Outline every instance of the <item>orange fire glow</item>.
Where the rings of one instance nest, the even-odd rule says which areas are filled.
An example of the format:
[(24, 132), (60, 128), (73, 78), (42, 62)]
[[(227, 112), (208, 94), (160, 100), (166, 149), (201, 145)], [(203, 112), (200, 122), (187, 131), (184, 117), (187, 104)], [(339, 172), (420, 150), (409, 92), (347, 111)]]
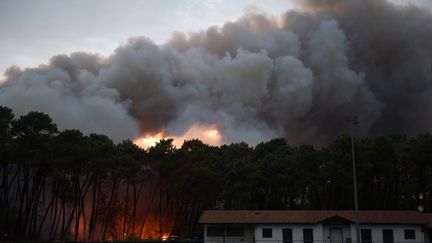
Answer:
[(165, 138), (169, 138), (173, 139), (173, 144), (177, 147), (181, 147), (185, 140), (198, 139), (207, 144), (215, 146), (221, 145), (223, 142), (223, 137), (217, 126), (213, 124), (213, 125), (197, 123), (194, 123), (183, 135), (179, 136), (171, 136), (164, 133), (165, 132), (161, 132), (154, 134), (148, 134), (138, 138), (134, 140), (135, 144), (143, 148), (147, 148), (155, 145), (160, 140)]
[[(128, 233), (121, 231), (123, 222), (123, 218), (115, 218), (115, 225), (114, 230), (110, 230), (105, 236), (105, 240), (115, 240), (124, 239), (122, 240), (131, 239), (160, 239), (166, 242), (169, 238), (171, 233), (172, 227), (171, 221), (167, 221), (163, 226), (160, 225), (159, 219), (155, 218), (147, 219), (144, 229), (140, 235), (140, 228), (141, 222), (138, 221), (135, 228), (128, 229)], [(79, 231), (75, 233), (75, 229), (73, 225), (71, 225), (71, 235), (73, 239), (76, 235), (78, 239), (84, 239), (89, 237), (89, 232), (85, 230), (84, 220), (80, 218), (79, 227)], [(96, 231), (93, 239), (101, 239), (102, 235), (102, 231)], [(161, 232), (161, 226), (165, 231)]]
[(145, 149), (156, 145), (157, 141), (158, 142), (165, 137), (164, 133), (162, 132), (160, 132), (156, 134), (145, 135), (134, 140), (133, 142), (140, 147)]

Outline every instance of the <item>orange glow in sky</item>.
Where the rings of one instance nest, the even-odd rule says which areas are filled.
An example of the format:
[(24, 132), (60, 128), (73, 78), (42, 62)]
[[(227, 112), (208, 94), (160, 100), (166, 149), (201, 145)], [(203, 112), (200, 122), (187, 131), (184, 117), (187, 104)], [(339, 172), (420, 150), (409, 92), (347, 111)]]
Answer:
[(154, 146), (158, 142), (165, 137), (163, 133), (162, 132), (158, 132), (160, 133), (149, 135), (145, 135), (134, 140), (133, 142), (140, 147), (146, 149), (146, 148)]
[(177, 136), (172, 136), (168, 134), (161, 132), (154, 134), (147, 134), (134, 140), (135, 144), (145, 149), (149, 147), (153, 146), (162, 139), (166, 139), (170, 138), (173, 139), (173, 143), (177, 148), (181, 147), (185, 140), (199, 139), (204, 143), (210, 145), (217, 146), (223, 144), (223, 137), (221, 133), (216, 125), (210, 125), (206, 124), (194, 123), (183, 135)]

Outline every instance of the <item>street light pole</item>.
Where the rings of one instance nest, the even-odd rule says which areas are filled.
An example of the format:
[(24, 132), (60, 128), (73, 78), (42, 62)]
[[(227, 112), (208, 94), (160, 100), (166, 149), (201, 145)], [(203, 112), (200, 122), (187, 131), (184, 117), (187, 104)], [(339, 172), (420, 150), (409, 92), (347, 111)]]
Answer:
[(355, 141), (354, 134), (354, 128), (358, 123), (358, 117), (354, 116), (347, 119), (347, 123), (349, 124), (351, 132), (351, 143), (352, 157), (353, 177), (354, 198), (355, 214), (356, 234), (356, 243), (360, 243), (360, 235), (359, 216), (358, 199), (357, 192), (357, 188), (356, 169), (355, 154), (355, 150), (354, 139)]

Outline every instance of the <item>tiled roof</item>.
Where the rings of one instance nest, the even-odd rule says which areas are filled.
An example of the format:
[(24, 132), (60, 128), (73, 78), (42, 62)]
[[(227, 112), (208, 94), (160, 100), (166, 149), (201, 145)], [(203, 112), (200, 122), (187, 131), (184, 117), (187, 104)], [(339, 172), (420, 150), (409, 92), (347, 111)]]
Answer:
[[(316, 210), (263, 210), (259, 211), (239, 210), (212, 210), (210, 211), (204, 211), (201, 216), (199, 222), (202, 223), (319, 223), (333, 217), (340, 217), (347, 220), (355, 221), (355, 215), (354, 211), (334, 211), (324, 210), (320, 211)], [(360, 211), (359, 216), (360, 223), (370, 223), (399, 224), (419, 224), (432, 225), (432, 213), (422, 213), (415, 211)]]

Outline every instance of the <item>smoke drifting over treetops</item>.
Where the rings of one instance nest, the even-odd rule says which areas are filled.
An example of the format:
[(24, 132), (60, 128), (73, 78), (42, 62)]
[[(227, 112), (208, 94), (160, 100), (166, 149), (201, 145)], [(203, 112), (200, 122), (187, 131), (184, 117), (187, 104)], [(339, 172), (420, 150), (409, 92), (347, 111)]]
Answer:
[(142, 37), (131, 38), (107, 57), (86, 53), (54, 56), (47, 65), (22, 70), (14, 66), (6, 71), (6, 81), (0, 88), (0, 104), (8, 106), (19, 114), (34, 110), (47, 112), (61, 128), (77, 128), (87, 133), (94, 132), (106, 134), (117, 141), (163, 131), (169, 135), (181, 135), (194, 124), (216, 124), (223, 135), (224, 142), (246, 141), (252, 144), (275, 137), (285, 137), (291, 142), (322, 143), (346, 130), (345, 117), (359, 115), (361, 134), (368, 135), (390, 132), (413, 134), (432, 130), (432, 13), (418, 8), (396, 6), (386, 1), (366, 0), (310, 0), (299, 2), (303, 10), (290, 10), (282, 16), (273, 16), (257, 11), (249, 12), (236, 21), (188, 35), (176, 32), (167, 44), (157, 45)]

